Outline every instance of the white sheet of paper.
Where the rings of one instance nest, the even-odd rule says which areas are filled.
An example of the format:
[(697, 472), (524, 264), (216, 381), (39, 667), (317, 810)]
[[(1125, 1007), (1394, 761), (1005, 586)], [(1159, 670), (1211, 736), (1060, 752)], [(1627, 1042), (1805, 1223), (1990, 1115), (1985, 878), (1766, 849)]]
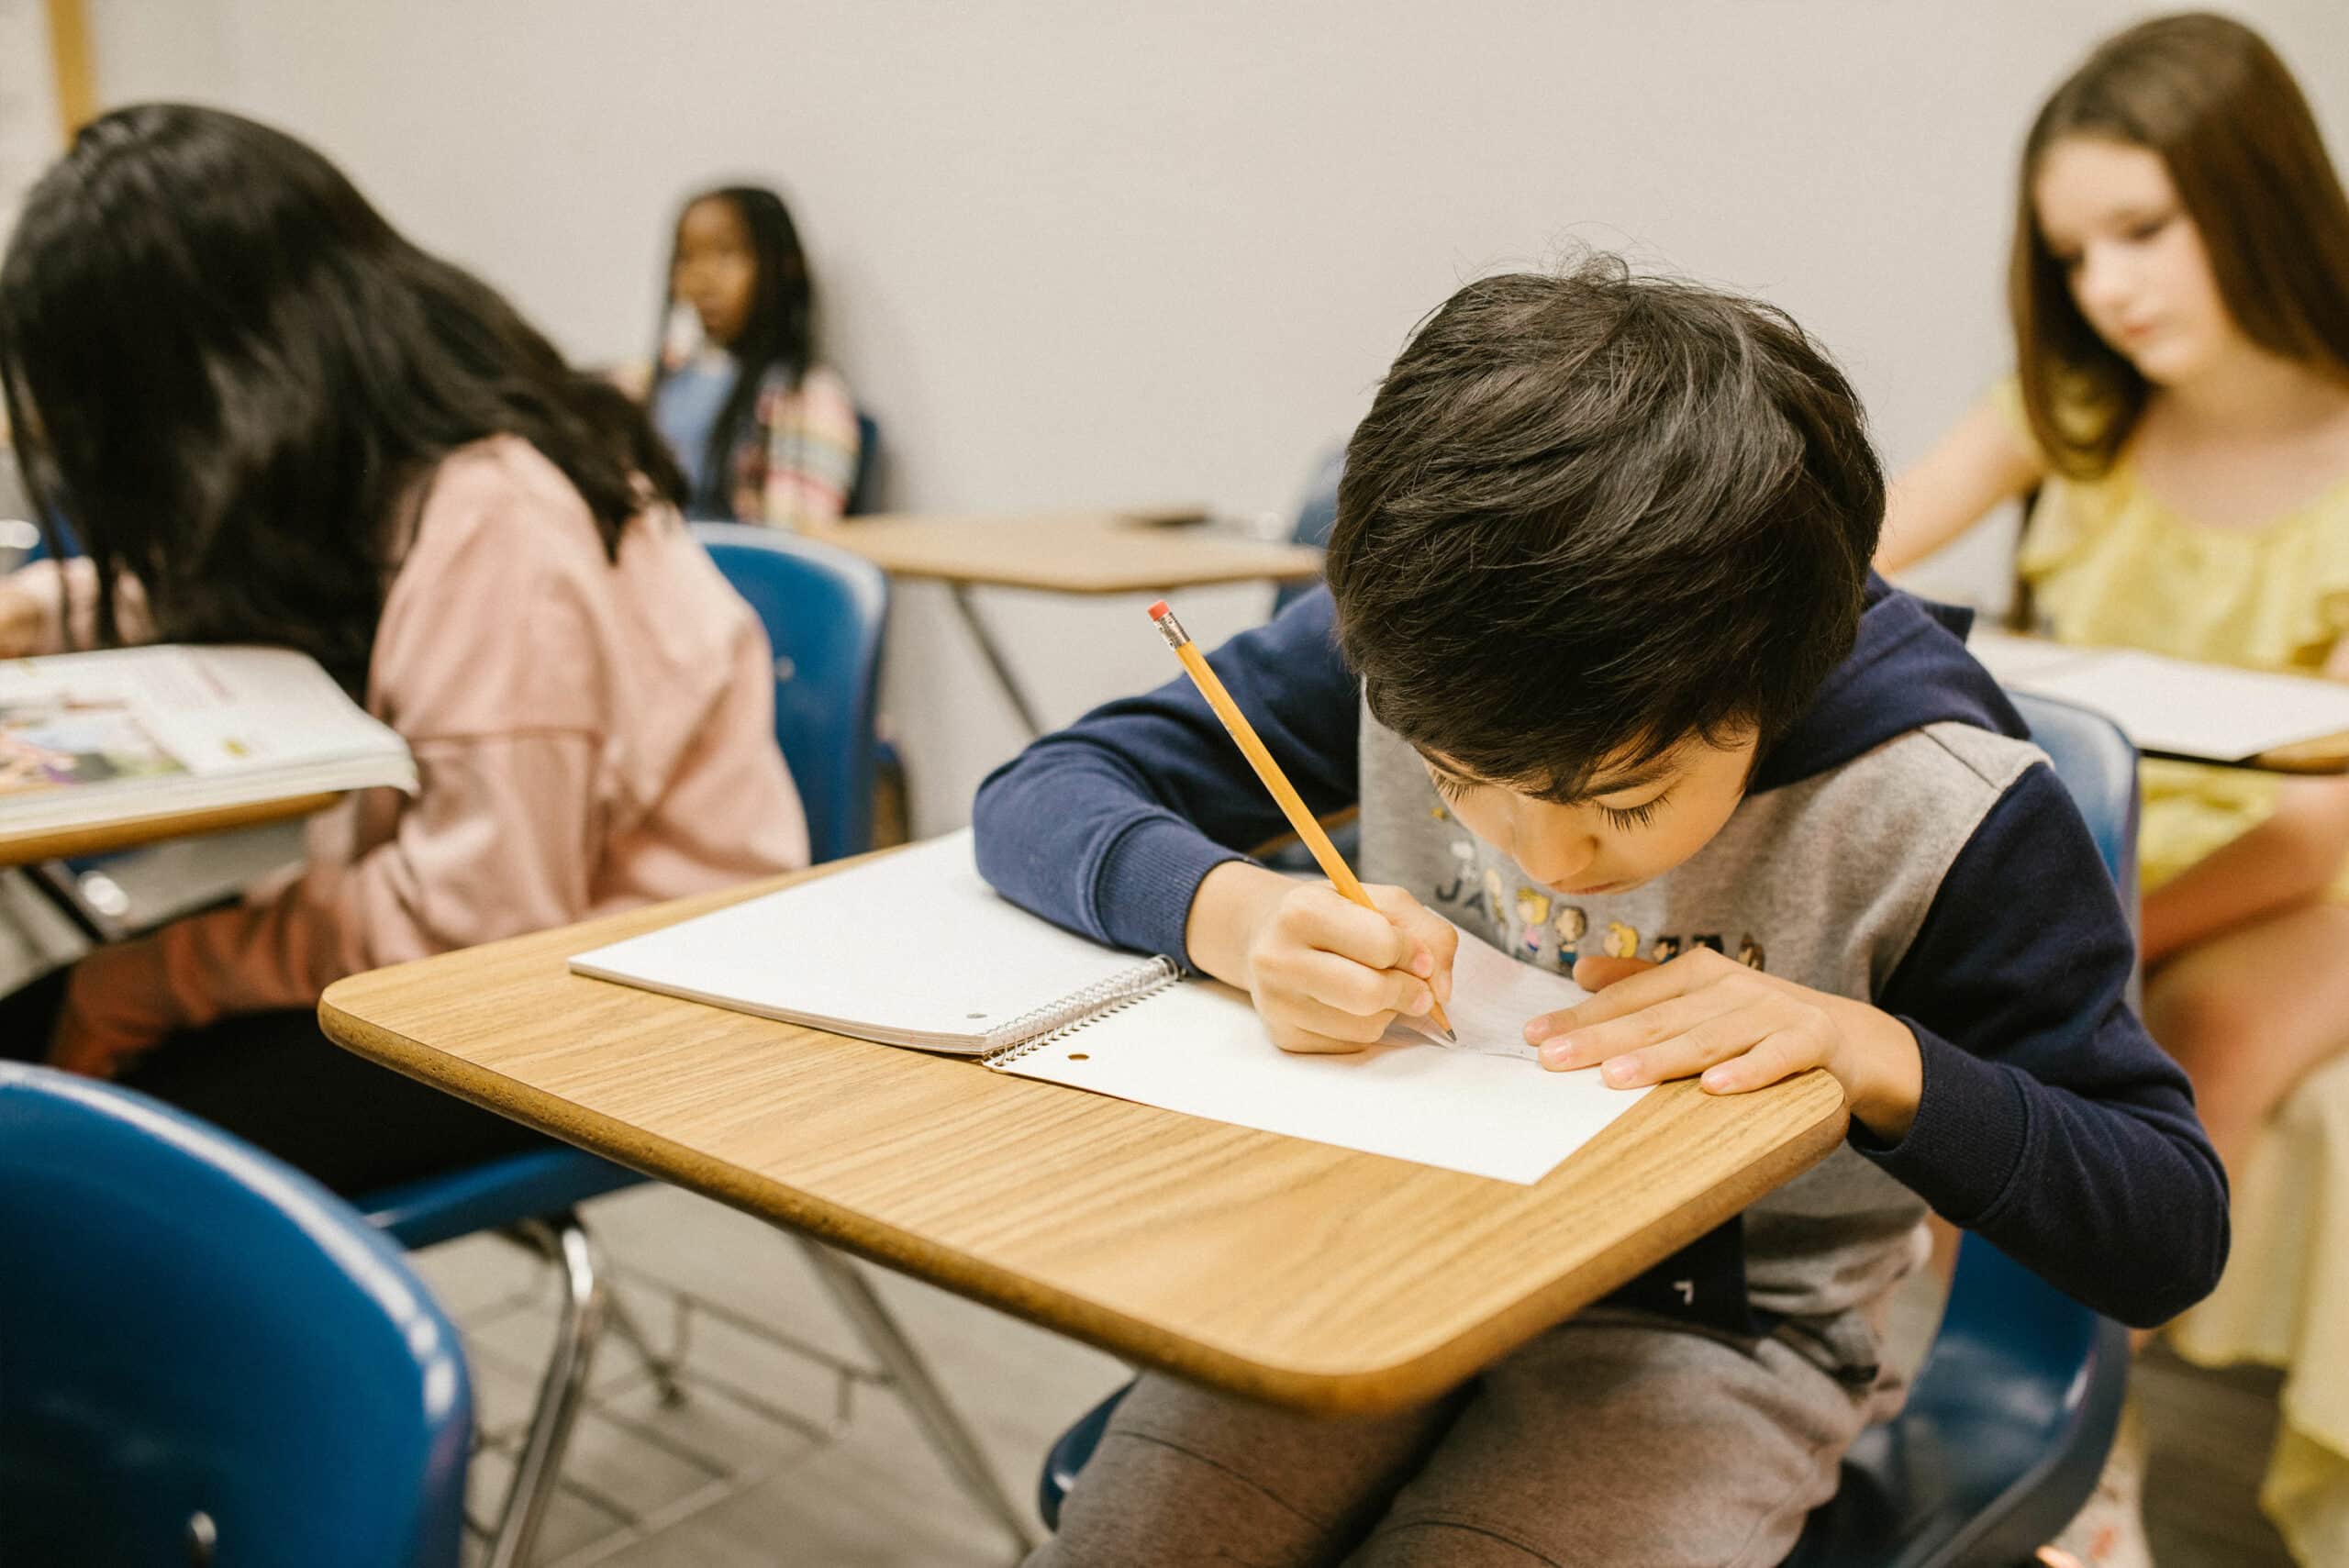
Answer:
[(1967, 650), (2002, 686), (2023, 690), (2031, 680), (2101, 657), (2098, 650), (2058, 642), (2047, 638), (2023, 636), (1990, 629), (1977, 623), (1966, 638)]
[(1297, 1055), (1275, 1048), (1245, 995), (1214, 982), (1190, 981), (1064, 1034), (1008, 1063), (1008, 1071), (1220, 1121), (1523, 1184), (1536, 1182), (1637, 1103), (1647, 1091), (1609, 1089), (1591, 1068), (1563, 1074), (1544, 1071), (1520, 1031), (1531, 1016), (1571, 1005), (1588, 995), (1562, 976), (1518, 962), (1464, 934), (1449, 1012), (1461, 1042), (1455, 1049), (1428, 1043), (1398, 1027), (1379, 1045), (1347, 1055)]
[[(1520, 1184), (1534, 1182), (1637, 1102), (1642, 1092), (1607, 1089), (1593, 1071), (1547, 1073), (1520, 1032), (1529, 1017), (1572, 1005), (1587, 995), (1561, 974), (1527, 965), (1463, 933), (1448, 1008), (1459, 1044), (1433, 1045), (1399, 1022), (1378, 1046), (1346, 1056), (1294, 1056), (1275, 1047), (1246, 996), (1197, 978), (1167, 985), (1008, 1060), (1004, 1070), (1219, 1120)], [(1147, 973), (1149, 961), (1097, 946), (1009, 905), (979, 880), (967, 831), (573, 958), (573, 971), (742, 1011), (893, 1043), (972, 1053), (985, 1032), (1093, 986)]]
[(2299, 741), (2349, 730), (2349, 684), (2199, 663), (2130, 650), (2092, 650), (1978, 630), (1968, 639), (1968, 648), (2003, 686), (2076, 704), (2110, 716), (2141, 750), (2232, 762)]

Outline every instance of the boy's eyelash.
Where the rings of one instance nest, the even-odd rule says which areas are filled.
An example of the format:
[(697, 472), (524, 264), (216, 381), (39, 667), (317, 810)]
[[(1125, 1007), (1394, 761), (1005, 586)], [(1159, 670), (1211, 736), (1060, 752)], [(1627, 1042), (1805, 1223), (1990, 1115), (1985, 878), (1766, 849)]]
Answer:
[[(1610, 826), (1623, 831), (1648, 826), (1670, 796), (1667, 792), (1636, 806), (1620, 808), (1599, 805), (1598, 808)], [(1464, 797), (1472, 786), (1468, 782), (1431, 771), (1430, 776), (1433, 786), (1442, 798), (1456, 803)]]
[(1601, 805), (1599, 808), (1610, 825), (1620, 829), (1631, 829), (1647, 826), (1668, 797), (1668, 793), (1634, 807), (1618, 808)]

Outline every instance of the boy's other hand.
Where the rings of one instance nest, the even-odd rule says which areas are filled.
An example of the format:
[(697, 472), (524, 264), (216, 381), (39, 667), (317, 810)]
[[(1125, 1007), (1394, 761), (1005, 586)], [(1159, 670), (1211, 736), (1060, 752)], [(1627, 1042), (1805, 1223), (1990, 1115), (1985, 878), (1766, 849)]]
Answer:
[(1819, 992), (1751, 968), (1703, 947), (1662, 964), (1593, 956), (1577, 963), (1574, 979), (1597, 994), (1587, 1002), (1530, 1020), (1524, 1031), (1546, 1067), (1561, 1071), (1598, 1064), (1607, 1084), (1629, 1088), (1696, 1074), (1710, 1094), (1754, 1091), (1817, 1066), (1830, 1072), (1844, 1088), (1853, 1116), (1878, 1138), (1897, 1141), (1913, 1122), (1921, 1088), (1921, 1060), (1915, 1038), (1900, 1021), (1866, 1004)]
[(1200, 884), (1188, 925), (1192, 957), (1202, 969), (1248, 991), (1275, 1045), (1297, 1052), (1353, 1052), (1379, 1039), (1397, 1016), (1420, 1016), (1450, 995), (1458, 930), (1398, 887), (1370, 885), (1375, 911), (1356, 906), (1326, 883), (1295, 881), (1236, 861), (1219, 867)]

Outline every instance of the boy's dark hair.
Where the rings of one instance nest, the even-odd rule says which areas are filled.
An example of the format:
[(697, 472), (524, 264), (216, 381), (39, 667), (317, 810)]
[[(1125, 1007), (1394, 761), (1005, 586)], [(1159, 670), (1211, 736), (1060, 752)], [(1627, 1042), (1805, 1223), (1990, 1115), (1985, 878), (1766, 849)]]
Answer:
[(1774, 307), (1685, 282), (1636, 276), (1616, 257), (1595, 255), (1560, 275), (1505, 274), (1469, 284), (1424, 322), (1392, 368), (1349, 446), (1327, 564), (1341, 644), (1375, 717), (1408, 741), (1484, 780), (1564, 801), (1580, 797), (1600, 764), (1645, 762), (1692, 735), (1720, 744), (1752, 728), (1765, 748), (1796, 719), (1853, 643), (1884, 505), (1884, 483), (1857, 398), (1841, 373), (1793, 321)]

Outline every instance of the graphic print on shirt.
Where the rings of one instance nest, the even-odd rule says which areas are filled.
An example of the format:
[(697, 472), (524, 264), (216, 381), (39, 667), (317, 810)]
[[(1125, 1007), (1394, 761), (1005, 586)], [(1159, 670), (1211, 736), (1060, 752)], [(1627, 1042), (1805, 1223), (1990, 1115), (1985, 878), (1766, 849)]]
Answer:
[(1433, 897), (1439, 904), (1466, 906), (1473, 909), (1477, 902), (1476, 873), (1476, 850), (1470, 840), (1456, 840), (1450, 842), (1449, 850), (1453, 861), (1452, 878), (1446, 885), (1433, 890)]
[(1533, 887), (1521, 885), (1516, 893), (1515, 908), (1520, 924), (1518, 938), (1521, 950), (1519, 956), (1530, 962), (1538, 960), (1550, 908), (1549, 896)]
[(1553, 926), (1557, 940), (1557, 955), (1560, 968), (1570, 974), (1579, 956), (1580, 946), (1588, 930), (1587, 920), (1584, 910), (1577, 906), (1566, 906), (1560, 908), (1554, 917)]
[(1464, 929), (1521, 962), (1550, 967), (1570, 976), (1582, 955), (1592, 953), (1664, 963), (1701, 948), (1735, 956), (1749, 968), (1763, 969), (1765, 949), (1753, 933), (1743, 933), (1733, 951), (1724, 931), (1655, 929), (1675, 917), (1662, 908), (1643, 913), (1605, 898), (1596, 906), (1566, 903), (1558, 894), (1537, 884), (1489, 846), (1464, 832), (1446, 807), (1438, 803), (1425, 808), (1430, 823), (1442, 825), (1443, 870), (1423, 885), (1423, 899)]

